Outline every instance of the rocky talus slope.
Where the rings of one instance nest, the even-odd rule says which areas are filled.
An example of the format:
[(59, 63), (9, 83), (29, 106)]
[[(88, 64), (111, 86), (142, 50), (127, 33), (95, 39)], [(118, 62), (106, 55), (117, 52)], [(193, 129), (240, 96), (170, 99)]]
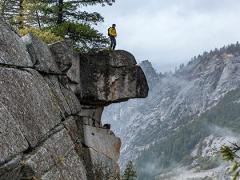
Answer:
[(10, 26), (0, 19), (0, 180), (25, 180), (30, 179), (53, 180), (84, 180), (119, 179), (119, 168), (117, 163), (119, 156), (121, 144), (121, 140), (109, 129), (109, 125), (102, 125), (101, 115), (105, 106), (114, 103), (125, 101), (131, 98), (145, 98), (148, 93), (148, 86), (143, 71), (136, 64), (135, 58), (129, 53), (125, 51), (102, 51), (94, 53), (84, 54), (75, 53), (71, 47), (71, 43), (66, 41), (48, 45), (31, 35), (20, 38), (18, 34), (12, 30)]

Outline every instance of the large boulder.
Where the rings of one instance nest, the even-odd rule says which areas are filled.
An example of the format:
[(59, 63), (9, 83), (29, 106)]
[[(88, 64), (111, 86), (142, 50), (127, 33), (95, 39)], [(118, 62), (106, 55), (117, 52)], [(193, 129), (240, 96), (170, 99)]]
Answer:
[(4, 20), (0, 17), (0, 28), (1, 26), (0, 35), (0, 64), (1, 64), (23, 67), (32, 67), (33, 64), (30, 57), (28, 53), (25, 45), (22, 41), (21, 39)]
[(39, 71), (42, 72), (47, 73), (51, 73), (60, 74), (61, 72), (58, 67), (47, 44), (40, 40), (35, 36), (31, 35), (33, 34), (29, 34), (23, 37), (22, 38), (22, 39), (26, 45), (26, 46), (31, 57), (32, 61), (34, 64), (34, 68)]
[(101, 51), (97, 53), (93, 53), (83, 54), (80, 57), (80, 66), (81, 88), (81, 94), (79, 97), (82, 104), (102, 105), (106, 105), (117, 102), (125, 101), (132, 98), (143, 98), (147, 97), (148, 93), (148, 88), (147, 81), (143, 72), (140, 67), (136, 65), (136, 61), (133, 55), (125, 51), (119, 50), (117, 51)]
[(79, 58), (78, 53), (74, 52), (73, 45), (73, 44), (71, 41), (67, 40), (66, 41), (62, 41), (54, 43), (49, 45), (49, 47), (52, 53), (53, 57), (59, 68), (62, 73), (66, 75), (66, 77), (62, 79), (71, 89), (76, 95), (81, 93), (80, 74), (80, 62)]
[[(65, 40), (67, 41), (62, 41), (54, 43), (49, 45), (49, 47), (54, 57), (56, 63), (58, 64), (59, 68), (61, 71), (66, 73), (71, 67), (73, 63), (74, 63), (76, 58), (76, 54), (74, 53), (73, 44), (71, 41), (69, 41)], [(80, 78), (79, 76), (78, 78)]]

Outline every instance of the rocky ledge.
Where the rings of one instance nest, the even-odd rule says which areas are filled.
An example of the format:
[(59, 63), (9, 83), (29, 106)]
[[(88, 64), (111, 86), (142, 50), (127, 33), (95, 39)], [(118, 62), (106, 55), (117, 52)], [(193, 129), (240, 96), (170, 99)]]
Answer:
[(102, 51), (95, 53), (81, 54), (74, 52), (70, 42), (66, 41), (48, 45), (30, 34), (22, 38), (6, 23), (0, 18), (0, 180), (20, 180), (28, 179), (57, 180), (65, 179), (72, 180), (84, 180), (119, 179), (119, 168), (117, 163), (120, 153), (121, 141), (111, 130), (109, 125), (102, 125), (101, 118), (104, 107), (110, 104), (125, 101), (131, 98), (145, 98), (148, 94), (148, 86), (144, 73), (136, 63), (135, 58), (129, 53), (125, 51)]

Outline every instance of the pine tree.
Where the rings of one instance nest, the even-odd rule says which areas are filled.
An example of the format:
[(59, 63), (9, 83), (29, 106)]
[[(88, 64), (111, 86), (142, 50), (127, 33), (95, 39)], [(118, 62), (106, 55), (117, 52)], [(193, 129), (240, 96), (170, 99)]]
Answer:
[(125, 168), (124, 173), (122, 177), (122, 180), (135, 180), (137, 178), (137, 174), (134, 168), (133, 162), (131, 161), (129, 161), (126, 166), (126, 170)]
[(52, 18), (48, 12), (52, 8), (50, 8), (47, 0), (23, 0), (23, 12), (24, 26), (26, 27), (37, 28), (42, 30), (48, 26), (48, 22), (50, 22)]
[[(71, 39), (75, 42), (75, 47), (84, 51), (95, 48), (101, 48), (105, 47), (108, 43), (108, 39), (91, 26), (95, 25), (100, 22), (103, 22), (103, 18), (98, 12), (89, 13), (85, 11), (81, 11), (82, 7), (85, 6), (100, 4), (104, 5), (108, 4), (109, 6), (115, 0), (46, 0), (24, 0), (27, 1), (26, 6), (28, 10), (28, 17), (31, 13), (31, 18), (27, 17), (33, 21), (28, 23), (41, 28), (48, 29), (56, 35), (62, 37), (62, 38), (67, 37)], [(38, 13), (35, 13), (37, 9)], [(35, 2), (38, 1), (38, 3)]]
[(81, 11), (81, 7), (86, 6), (100, 4), (104, 5), (106, 4), (110, 5), (115, 0), (77, 0), (73, 1), (69, 0), (70, 1), (64, 0), (57, 0), (50, 3), (52, 11), (50, 16), (53, 17), (53, 22), (51, 23), (55, 25), (50, 26), (51, 31), (57, 35), (63, 37), (68, 37), (75, 42), (75, 47), (82, 50), (88, 50), (94, 48), (100, 48), (105, 47), (108, 43), (108, 39), (92, 27), (92, 25), (103, 21), (103, 17), (97, 12), (89, 13), (85, 11)]
[(105, 47), (108, 43), (108, 39), (102, 34), (97, 31), (92, 25), (97, 25), (97, 23), (101, 22), (105, 19), (97, 12), (89, 13), (81, 10), (83, 6), (88, 6), (100, 4), (104, 6), (105, 5), (110, 5), (116, 0), (0, 0), (0, 6), (1, 13), (11, 24), (15, 25), (20, 29), (24, 28), (25, 33), (27, 28), (31, 29), (36, 28), (44, 32), (51, 32), (58, 37), (62, 37), (63, 38), (67, 37), (73, 40), (76, 48), (85, 51), (96, 48), (101, 48)]
[(0, 13), (2, 17), (13, 25), (18, 26), (16, 27), (23, 26), (23, 22), (22, 17), (23, 19), (23, 0), (0, 0)]
[(236, 154), (240, 151), (240, 147), (236, 144), (233, 143), (232, 146), (225, 146), (225, 145), (221, 147), (220, 151), (223, 158), (223, 160), (228, 161), (232, 163), (232, 165), (230, 169), (230, 173), (232, 174), (232, 178), (233, 180), (237, 180), (240, 176), (240, 157)]

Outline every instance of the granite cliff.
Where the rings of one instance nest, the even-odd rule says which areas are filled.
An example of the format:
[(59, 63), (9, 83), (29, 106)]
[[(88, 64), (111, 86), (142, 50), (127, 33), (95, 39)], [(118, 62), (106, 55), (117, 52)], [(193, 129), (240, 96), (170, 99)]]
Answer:
[(109, 125), (102, 125), (101, 116), (105, 106), (114, 103), (126, 101), (131, 98), (145, 98), (148, 94), (148, 85), (142, 69), (138, 66), (134, 57), (126, 51), (101, 51), (93, 53), (81, 54), (74, 52), (70, 42), (66, 41), (48, 45), (30, 34), (22, 38), (6, 23), (0, 18), (0, 118), (0, 180), (38, 179), (45, 180), (58, 180), (65, 179), (70, 180), (119, 179), (119, 167), (117, 162), (120, 154), (121, 140), (111, 130)]

